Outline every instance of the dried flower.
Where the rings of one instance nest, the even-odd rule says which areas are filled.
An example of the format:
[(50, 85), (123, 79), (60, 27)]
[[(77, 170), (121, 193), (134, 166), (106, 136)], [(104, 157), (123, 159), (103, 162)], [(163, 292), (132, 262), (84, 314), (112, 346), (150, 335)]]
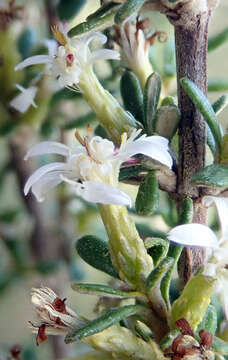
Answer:
[(37, 345), (46, 340), (48, 335), (65, 335), (73, 329), (78, 328), (84, 326), (86, 322), (83, 320), (72, 310), (65, 304), (66, 299), (61, 300), (55, 293), (54, 291), (47, 287), (32, 289), (31, 300), (35, 308), (37, 316), (37, 320), (30, 322), (30, 327), (32, 328), (33, 332), (37, 334), (36, 341)]

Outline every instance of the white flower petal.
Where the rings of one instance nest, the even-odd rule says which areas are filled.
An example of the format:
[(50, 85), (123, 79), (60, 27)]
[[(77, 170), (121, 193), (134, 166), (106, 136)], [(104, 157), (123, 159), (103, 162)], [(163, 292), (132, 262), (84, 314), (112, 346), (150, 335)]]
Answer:
[(83, 187), (84, 188), (81, 187), (78, 193), (78, 195), (82, 196), (85, 200), (96, 203), (107, 204), (111, 204), (122, 205), (131, 206), (132, 203), (130, 197), (124, 192), (118, 189), (101, 182), (90, 181), (86, 181), (82, 183)]
[(41, 202), (44, 201), (46, 193), (53, 188), (61, 183), (62, 181), (61, 176), (60, 178), (59, 173), (56, 177), (56, 174), (50, 173), (51, 174), (47, 174), (40, 179), (39, 181), (35, 182), (32, 186), (32, 192), (35, 196), (37, 200), (37, 201)]
[(106, 60), (111, 59), (118, 60), (120, 59), (120, 55), (118, 51), (109, 49), (98, 49), (100, 50), (93, 51), (89, 57), (88, 65), (89, 63), (89, 65), (94, 63), (95, 61), (100, 60)]
[(220, 243), (222, 243), (228, 240), (228, 198), (218, 197), (209, 196), (205, 196), (202, 201), (204, 205), (208, 207), (212, 205), (214, 203), (216, 206), (220, 223), (221, 225), (222, 236), (221, 237)]
[(173, 163), (172, 158), (168, 151), (168, 140), (162, 137), (158, 136), (152, 136), (148, 138), (144, 137), (133, 142), (127, 142), (125, 148), (117, 154), (118, 159), (119, 159), (123, 162), (128, 160), (132, 156), (138, 154), (143, 154), (150, 157), (159, 162), (165, 165), (171, 169)]
[(62, 180), (74, 186), (77, 195), (82, 197), (85, 200), (91, 202), (105, 204), (111, 204), (131, 206), (132, 204), (131, 198), (124, 192), (116, 188), (110, 186), (102, 182), (92, 181), (85, 181), (81, 183), (69, 179), (65, 176), (61, 175)]
[(24, 158), (24, 160), (26, 160), (31, 157), (46, 154), (58, 154), (66, 157), (69, 156), (70, 150), (70, 148), (64, 144), (58, 142), (50, 141), (44, 141), (46, 142), (42, 142), (31, 147), (26, 154)]
[(168, 232), (167, 236), (168, 240), (176, 243), (188, 246), (194, 246), (211, 247), (215, 248), (218, 247), (218, 240), (215, 234), (208, 226), (194, 223), (195, 224), (188, 224), (180, 225), (175, 227), (170, 231)]
[(37, 90), (38, 90), (37, 87), (33, 86), (26, 89), (21, 86), (22, 85), (16, 84), (16, 87), (22, 92), (14, 98), (9, 104), (12, 107), (18, 111), (22, 113), (25, 113), (31, 105), (36, 108), (37, 108), (37, 106), (34, 102), (33, 100), (34, 100)]
[(16, 65), (14, 69), (15, 71), (20, 70), (26, 67), (31, 65), (42, 64), (47, 64), (52, 62), (52, 57), (48, 55), (37, 55), (27, 58), (17, 65)]
[(46, 47), (47, 47), (49, 56), (54, 57), (52, 56), (56, 55), (58, 47), (58, 43), (55, 40), (45, 39), (43, 42)]
[(43, 177), (47, 175), (45, 174), (52, 173), (53, 177), (56, 177), (56, 182), (58, 178), (59, 179), (61, 173), (65, 171), (66, 171), (66, 165), (67, 164), (55, 162), (57, 163), (53, 163), (45, 165), (35, 171), (28, 179), (25, 185), (24, 190), (24, 194), (27, 195), (29, 191), (32, 186), (39, 181), (45, 185), (46, 182), (44, 178)]

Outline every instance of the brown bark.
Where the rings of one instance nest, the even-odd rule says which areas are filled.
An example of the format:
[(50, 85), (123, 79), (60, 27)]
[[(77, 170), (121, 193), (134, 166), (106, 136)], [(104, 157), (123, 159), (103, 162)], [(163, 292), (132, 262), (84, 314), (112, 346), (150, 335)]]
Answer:
[[(177, 183), (177, 193), (180, 202), (187, 196), (191, 197), (194, 202), (194, 217), (193, 222), (206, 224), (206, 209), (200, 203), (200, 191), (192, 185), (191, 180), (193, 175), (205, 166), (205, 150), (206, 136), (205, 121), (180, 84), (180, 79), (185, 76), (191, 80), (206, 94), (207, 90), (207, 55), (208, 33), (208, 24), (210, 16), (210, 11), (199, 14), (192, 23), (191, 26), (175, 26), (175, 33), (177, 70), (178, 97), (178, 101), (181, 112), (181, 120), (179, 130), (179, 159)], [(179, 264), (179, 272), (181, 283), (184, 284), (188, 281), (198, 268), (203, 265), (205, 257), (205, 250), (201, 248), (193, 247), (184, 248)]]

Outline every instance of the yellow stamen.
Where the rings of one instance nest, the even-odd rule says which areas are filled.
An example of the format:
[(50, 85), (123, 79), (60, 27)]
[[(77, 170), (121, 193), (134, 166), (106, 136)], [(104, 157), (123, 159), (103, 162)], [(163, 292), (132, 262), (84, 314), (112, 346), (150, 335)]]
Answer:
[(67, 44), (67, 40), (65, 36), (59, 29), (57, 25), (55, 25), (51, 27), (51, 29), (58, 42), (60, 45), (65, 46)]

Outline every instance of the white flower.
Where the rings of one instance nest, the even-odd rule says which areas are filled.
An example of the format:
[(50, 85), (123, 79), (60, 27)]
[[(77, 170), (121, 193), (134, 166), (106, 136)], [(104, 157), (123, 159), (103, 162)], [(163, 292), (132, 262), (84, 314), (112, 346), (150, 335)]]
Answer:
[(188, 224), (175, 227), (169, 232), (167, 237), (171, 241), (181, 244), (191, 246), (201, 246), (210, 248), (210, 256), (204, 268), (203, 274), (217, 279), (215, 290), (221, 296), (227, 318), (228, 320), (228, 219), (228, 198), (205, 196), (203, 199), (203, 204), (208, 207), (215, 204), (217, 209), (219, 219), (221, 227), (221, 235), (219, 239), (211, 229), (205, 225), (197, 224)]
[[(106, 49), (100, 49), (91, 52), (89, 48), (90, 43), (94, 38), (98, 38), (102, 45), (107, 41), (107, 37), (100, 33), (95, 33), (79, 40), (69, 40), (63, 29), (59, 30), (56, 26), (53, 30), (60, 46), (56, 47), (52, 46), (51, 53), (49, 50), (49, 55), (38, 55), (30, 57), (24, 60), (15, 67), (16, 71), (31, 65), (42, 64), (47, 64), (49, 70), (54, 77), (58, 79), (62, 86), (72, 86), (78, 84), (83, 73), (87, 73), (91, 68), (93, 64), (96, 60), (113, 59), (119, 59), (119, 54), (117, 51)], [(51, 45), (48, 42), (47, 45)]]
[(120, 204), (131, 205), (131, 200), (129, 196), (117, 188), (118, 184), (118, 177), (121, 163), (126, 161), (135, 154), (143, 154), (156, 160), (170, 168), (172, 165), (172, 159), (168, 151), (168, 140), (159, 136), (153, 136), (147, 137), (144, 135), (136, 139), (140, 132), (135, 130), (128, 140), (126, 133), (122, 137), (122, 142), (120, 147), (117, 151), (112, 141), (96, 136), (92, 138), (86, 137), (83, 140), (76, 131), (76, 137), (82, 145), (71, 148), (65, 145), (57, 142), (43, 142), (32, 147), (26, 155), (25, 159), (39, 155), (52, 153), (61, 155), (66, 158), (66, 162), (57, 162), (45, 165), (37, 170), (30, 176), (25, 185), (24, 191), (26, 196), (31, 188), (38, 201), (44, 200), (44, 196), (49, 190), (63, 181), (67, 182), (74, 186), (75, 192), (84, 199), (91, 202), (106, 204)]
[(141, 83), (142, 87), (144, 87), (147, 79), (149, 75), (153, 72), (152, 66), (149, 60), (149, 41), (145, 37), (143, 30), (137, 27), (137, 23), (132, 21), (125, 22), (120, 29), (120, 33), (121, 37), (118, 41), (120, 44), (122, 49), (123, 57), (125, 61), (127, 66), (137, 75)]
[(32, 86), (28, 88), (27, 89), (18, 84), (16, 84), (17, 89), (21, 91), (21, 93), (14, 98), (14, 99), (10, 101), (9, 105), (18, 111), (22, 113), (25, 113), (31, 105), (35, 108), (37, 108), (37, 106), (34, 101), (37, 91), (37, 87), (33, 86)]
[(74, 329), (78, 329), (86, 324), (86, 322), (80, 318), (76, 313), (67, 306), (65, 304), (66, 299), (61, 300), (55, 293), (54, 291), (47, 287), (32, 289), (31, 300), (35, 308), (36, 312), (37, 318), (34, 322), (30, 322), (30, 325), (33, 331), (33, 332), (37, 334), (37, 345), (46, 340), (47, 335), (65, 335)]

